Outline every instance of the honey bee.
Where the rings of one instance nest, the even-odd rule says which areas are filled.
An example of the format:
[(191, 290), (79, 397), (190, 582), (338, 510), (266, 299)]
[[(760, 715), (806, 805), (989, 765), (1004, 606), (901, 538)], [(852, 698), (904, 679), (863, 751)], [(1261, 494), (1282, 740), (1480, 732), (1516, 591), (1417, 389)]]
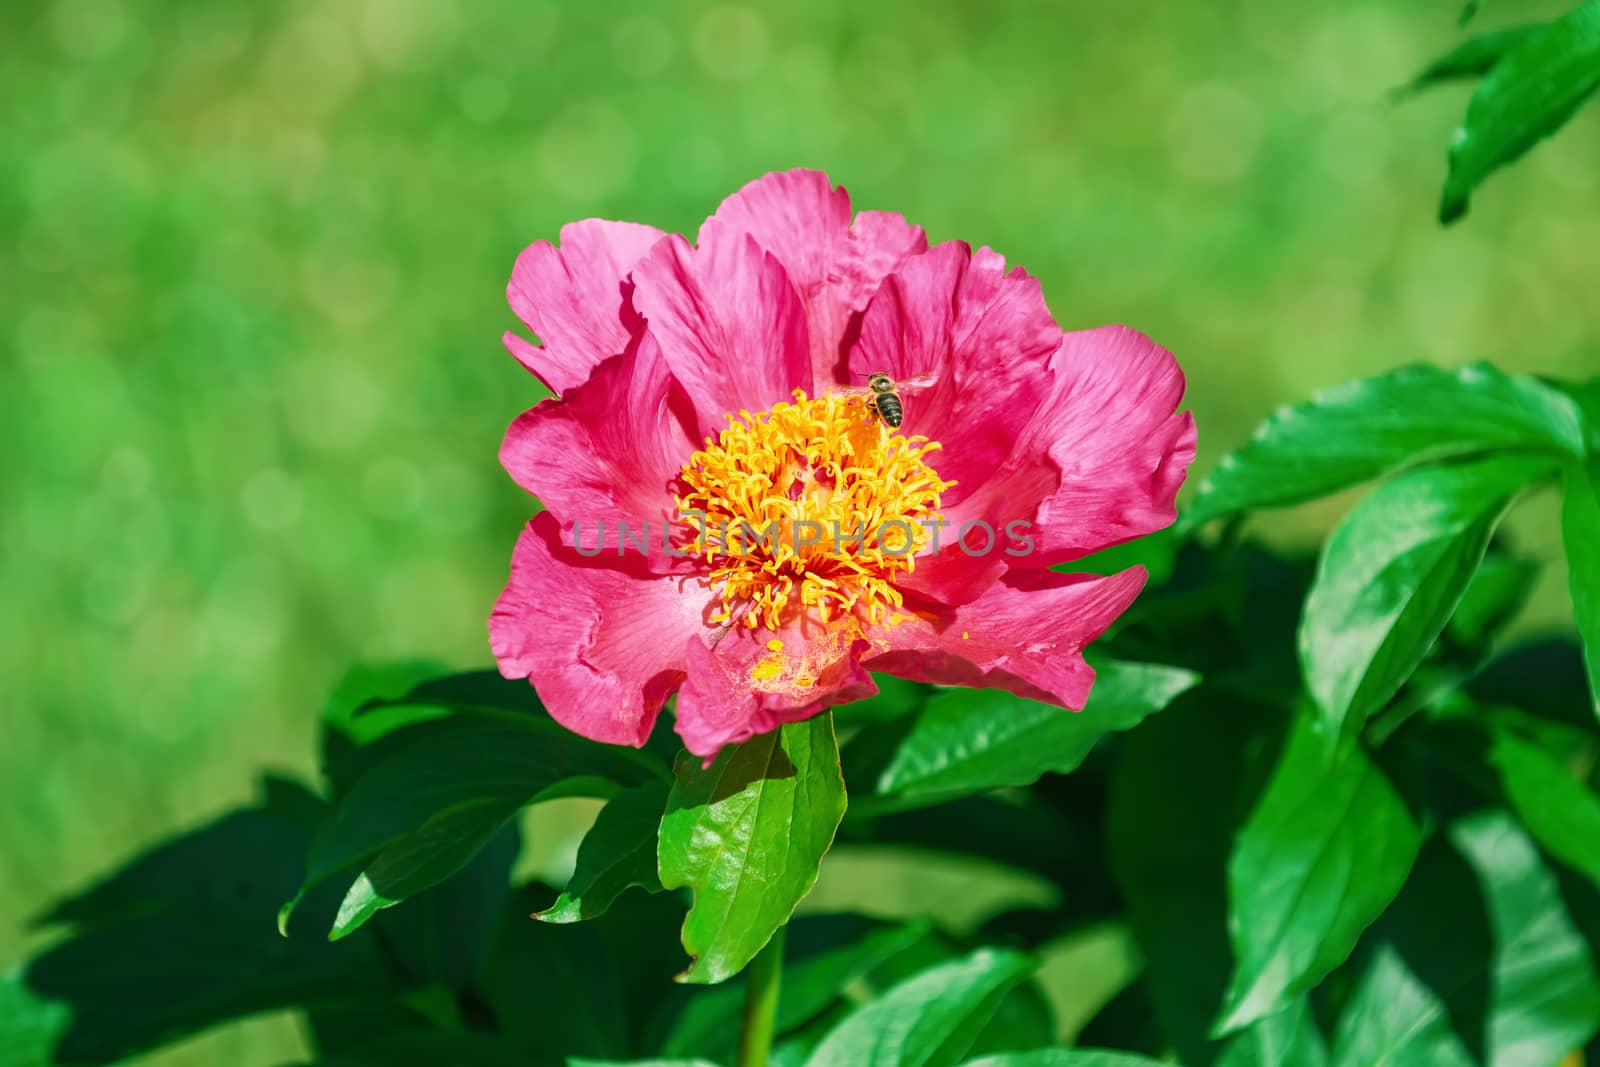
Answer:
[(901, 394), (912, 395), (925, 389), (934, 382), (934, 375), (922, 375), (896, 382), (888, 373), (879, 371), (869, 374), (866, 388), (850, 387), (835, 390), (838, 394), (864, 396), (873, 412), (890, 428), (900, 428), (904, 418), (904, 402)]

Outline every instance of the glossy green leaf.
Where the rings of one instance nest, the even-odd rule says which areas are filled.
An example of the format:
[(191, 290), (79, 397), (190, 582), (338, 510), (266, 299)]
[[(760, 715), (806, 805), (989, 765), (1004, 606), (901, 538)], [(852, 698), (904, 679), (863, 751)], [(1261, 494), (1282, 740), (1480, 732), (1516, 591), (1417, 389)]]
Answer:
[(1481, 651), (1488, 647), (1529, 600), (1541, 571), (1538, 561), (1492, 552), (1484, 559), (1470, 581), (1446, 627), (1450, 638), (1459, 645)]
[(1569, 583), (1575, 617), (1582, 640), (1591, 696), (1596, 714), (1600, 716), (1600, 453), (1583, 466), (1573, 466), (1566, 474), (1562, 515), (1563, 541), (1569, 568)]
[(1334, 1061), (1340, 1067), (1369, 1067), (1373, 1064), (1513, 1067), (1524, 1064), (1554, 1064), (1600, 1030), (1600, 977), (1588, 942), (1574, 924), (1558, 881), (1525, 832), (1504, 812), (1487, 809), (1458, 820), (1450, 826), (1447, 840), (1426, 847), (1402, 896), (1373, 930), (1374, 938), (1336, 1027)]
[(1537, 450), (1565, 457), (1583, 455), (1584, 432), (1577, 405), (1565, 394), (1530, 377), (1508, 375), (1487, 364), (1479, 363), (1448, 371), (1429, 366), (1415, 366), (1334, 387), (1297, 406), (1282, 408), (1262, 425), (1248, 444), (1225, 457), (1203, 482), (1182, 521), (1191, 526), (1229, 513), (1289, 505), (1316, 498), (1414, 464), (1503, 449)]
[(837, 1067), (842, 1064), (871, 1064), (875, 1067), (952, 1067), (964, 1057), (1006, 993), (1028, 977), (1036, 965), (1031, 958), (1016, 952), (986, 949), (932, 967), (899, 984), (847, 1016), (815, 1049), (806, 1067)]
[(1108, 1050), (1047, 1048), (1033, 1051), (1005, 1053), (968, 1061), (963, 1067), (1176, 1067), (1168, 1061), (1155, 1060), (1142, 1056)]
[[(837, 1002), (845, 988), (890, 958), (928, 936), (927, 924), (883, 925), (852, 915), (799, 916), (787, 926), (784, 969), (774, 1032), (782, 1036), (811, 1021)], [(733, 1060), (746, 991), (746, 982), (740, 978), (712, 988), (697, 989), (676, 1014), (659, 1047), (664, 1055), (684, 1056), (698, 1054)], [(818, 950), (809, 944), (820, 936), (831, 942)]]
[(1544, 28), (1545, 23), (1533, 23), (1484, 34), (1468, 39), (1430, 64), (1399, 92), (1403, 94), (1415, 93), (1436, 85), (1458, 80), (1478, 77), (1490, 71), (1501, 58)]
[(655, 1058), (636, 1060), (596, 1060), (584, 1058), (573, 1058), (567, 1060), (567, 1067), (719, 1067), (710, 1061), (698, 1059), (669, 1059)]
[[(424, 735), (390, 752), (357, 780), (313, 844), (301, 893), (357, 862), (363, 865), (346, 898), (333, 934), (345, 936), (377, 911), (443, 880), (464, 865), (521, 807), (540, 799), (563, 795), (608, 796), (620, 786), (640, 784), (653, 778), (651, 764), (634, 751), (590, 742), (546, 720), (529, 717), (520, 720), (461, 716), (426, 724)], [(282, 912), (286, 921), (299, 900), (298, 895)]]
[(1487, 753), (1489, 763), (1497, 771), (1506, 802), (1524, 826), (1549, 853), (1600, 886), (1600, 798), (1576, 777), (1574, 772), (1541, 747), (1502, 729), (1495, 732)]
[(1412, 469), (1373, 489), (1338, 525), (1322, 553), (1299, 630), (1299, 648), (1306, 681), (1326, 720), (1330, 737), (1350, 737), (1400, 688), (1443, 630), (1483, 556), (1496, 524), (1518, 490), (1548, 472), (1549, 461), (1537, 456), (1507, 455), (1453, 465)]
[(1085, 709), (1078, 713), (997, 690), (951, 690), (937, 695), (917, 718), (877, 781), (878, 794), (941, 799), (1004, 787), (1029, 785), (1048, 772), (1067, 773), (1077, 768), (1103, 735), (1131, 728), (1195, 685), (1199, 678), (1190, 671), (1157, 665), (1113, 662), (1101, 665)]
[(1296, 999), (1291, 1006), (1275, 1014), (1258, 1020), (1232, 1035), (1211, 1067), (1280, 1067), (1293, 1064), (1297, 1067), (1326, 1067), (1329, 1055), (1324, 1036), (1318, 1027), (1307, 996)]
[(1421, 828), (1404, 800), (1377, 766), (1358, 750), (1335, 762), (1311, 715), (1301, 715), (1292, 730), (1273, 776), (1236, 840), (1229, 866), (1229, 934), (1237, 962), (1216, 1031), (1223, 1035), (1285, 1010), (1349, 956), (1362, 932), (1399, 893), (1421, 844)]
[(689, 887), (695, 900), (683, 926), (681, 942), (693, 961), (680, 980), (701, 983), (719, 982), (739, 972), (783, 925), (815, 883), (821, 861), (845, 812), (846, 799), (831, 715), (827, 712), (724, 749), (708, 769), (687, 752), (679, 758), (659, 833), (658, 868), (661, 884), (668, 889)]
[(1453, 134), (1449, 152), (1449, 172), (1441, 199), (1440, 219), (1447, 224), (1465, 214), (1473, 189), (1496, 169), (1516, 159), (1567, 122), (1600, 86), (1600, 0), (1587, 0), (1511, 49), (1489, 72), (1472, 97), (1463, 123)]
[(330, 930), (330, 939), (338, 940), (363, 926), (377, 911), (388, 908), (441, 883), (467, 865), (508, 823), (520, 806), (498, 800), (473, 800), (438, 813), (415, 831), (387, 845), (366, 864), (347, 891)]
[(661, 891), (656, 858), (658, 832), (668, 793), (666, 783), (654, 782), (622, 791), (605, 804), (579, 847), (575, 869), (567, 887), (552, 906), (533, 916), (546, 922), (571, 923), (602, 916), (621, 892), (636, 886), (651, 892)]

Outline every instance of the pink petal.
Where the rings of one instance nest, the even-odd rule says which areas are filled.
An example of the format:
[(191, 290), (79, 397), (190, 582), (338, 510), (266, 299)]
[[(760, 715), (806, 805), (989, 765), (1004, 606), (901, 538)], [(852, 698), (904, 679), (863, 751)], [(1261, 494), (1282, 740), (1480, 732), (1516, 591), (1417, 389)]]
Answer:
[(533, 243), (518, 256), (507, 291), (509, 303), (520, 319), (544, 342), (541, 348), (510, 332), (504, 336), (508, 350), (558, 396), (587, 378), (594, 365), (623, 351), (630, 333), (626, 303), (626, 278), (633, 265), (664, 235), (653, 227), (634, 223), (589, 219), (563, 226), (559, 248), (543, 240)]
[[(1067, 562), (1169, 526), (1176, 518), (1175, 497), (1195, 453), (1195, 427), (1190, 413), (1175, 413), (1186, 386), (1182, 372), (1171, 354), (1145, 336), (1125, 327), (1115, 326), (1066, 334), (1051, 361), (1050, 393), (1019, 440), (1012, 460), (947, 512), (953, 523), (978, 517), (1030, 519), (1034, 551), (1011, 562), (1014, 567), (1042, 567)], [(1056, 480), (1047, 492), (1037, 493), (1046, 471)]]
[(513, 554), (510, 579), (489, 619), (490, 644), (504, 677), (528, 677), (554, 719), (575, 732), (597, 741), (642, 746), (668, 694), (678, 686), (689, 667), (685, 651), (705, 628), (702, 618), (711, 596), (702, 581), (664, 576), (585, 559), (560, 544), (556, 519), (543, 512), (525, 527)]
[(675, 234), (660, 243), (634, 267), (633, 305), (646, 320), (674, 376), (682, 385), (698, 413), (700, 435), (714, 435), (725, 425), (724, 414), (761, 411), (790, 398), (794, 389), (812, 389), (804, 309), (780, 262), (748, 237), (696, 249)]
[(866, 668), (934, 684), (995, 688), (1073, 709), (1082, 709), (1095, 675), (1080, 654), (1135, 600), (1147, 577), (1141, 566), (1111, 576), (1065, 575), (1043, 570), (1011, 572), (975, 600), (956, 607), (933, 607), (928, 614), (885, 630), (890, 649), (865, 661)]
[(927, 244), (922, 228), (908, 223), (898, 213), (860, 212), (852, 225), (850, 199), (843, 187), (833, 188), (827, 175), (819, 171), (799, 169), (762, 176), (726, 199), (701, 229), (697, 240), (701, 247), (734, 241), (746, 233), (779, 259), (797, 290), (806, 309), (813, 375), (819, 389), (823, 383), (844, 384), (845, 340), (883, 278), (906, 257), (926, 250)]
[[(784, 723), (804, 720), (832, 705), (866, 698), (878, 690), (859, 662), (868, 645), (812, 620), (801, 619), (775, 632), (735, 626), (709, 646), (696, 637), (688, 643), (689, 675), (678, 696), (676, 729), (688, 750), (709, 760), (723, 747), (773, 730)], [(781, 640), (783, 648), (775, 652), (767, 643)]]
[(501, 462), (519, 485), (536, 496), (559, 522), (564, 545), (580, 544), (586, 553), (604, 544), (605, 556), (615, 556), (622, 545), (621, 525), (633, 531), (649, 523), (644, 542), (652, 557), (660, 558), (665, 541), (662, 526), (674, 517), (673, 483), (694, 448), (692, 410), (671, 377), (654, 338), (644, 333), (623, 354), (599, 363), (588, 380), (570, 390), (562, 400), (547, 400), (519, 416), (508, 429), (500, 453)]
[[(1049, 361), (1062, 336), (1043, 299), (1039, 283), (1019, 268), (1006, 272), (1004, 258), (985, 248), (974, 253), (963, 242), (948, 242), (903, 262), (885, 281), (867, 309), (848, 364), (859, 380), (879, 370), (904, 383), (905, 432), (928, 436), (944, 446), (930, 461), (942, 476), (958, 484), (946, 498), (947, 505), (960, 501), (1004, 462), (1045, 392)], [(909, 379), (930, 378), (932, 384), (916, 392)]]

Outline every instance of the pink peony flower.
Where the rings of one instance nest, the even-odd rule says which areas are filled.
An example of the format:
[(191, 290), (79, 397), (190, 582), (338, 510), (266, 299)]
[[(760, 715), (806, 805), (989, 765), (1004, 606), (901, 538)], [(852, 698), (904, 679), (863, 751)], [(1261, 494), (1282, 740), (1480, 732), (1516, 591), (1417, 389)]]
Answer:
[[(852, 211), (846, 192), (813, 170), (761, 177), (722, 203), (693, 243), (639, 224), (589, 220), (563, 227), (559, 247), (539, 241), (519, 255), (507, 292), (512, 307), (544, 344), (506, 333), (506, 347), (556, 394), (513, 421), (500, 455), (511, 476), (545, 505), (517, 542), (509, 582), (488, 621), (492, 647), (504, 676), (529, 678), (552, 715), (571, 730), (600, 741), (642, 746), (668, 696), (677, 691), (676, 730), (698, 756), (876, 691), (869, 670), (937, 684), (992, 687), (1079, 710), (1095, 677), (1080, 653), (1134, 600), (1146, 578), (1141, 567), (1104, 578), (1049, 569), (1170, 524), (1196, 436), (1191, 415), (1176, 413), (1185, 379), (1168, 351), (1123, 326), (1064, 333), (1050, 316), (1037, 281), (993, 252), (953, 241), (929, 248), (922, 230), (896, 214)], [(891, 428), (862, 388), (879, 371), (902, 383), (903, 424)]]

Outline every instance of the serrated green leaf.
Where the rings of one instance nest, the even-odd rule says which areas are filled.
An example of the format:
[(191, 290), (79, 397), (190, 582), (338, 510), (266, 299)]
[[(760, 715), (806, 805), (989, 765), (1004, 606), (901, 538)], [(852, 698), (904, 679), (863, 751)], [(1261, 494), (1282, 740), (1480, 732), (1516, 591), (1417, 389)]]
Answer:
[(1168, 1061), (1155, 1060), (1143, 1056), (1107, 1050), (1046, 1048), (1033, 1051), (1004, 1053), (968, 1061), (963, 1067), (1179, 1067)]
[(997, 690), (964, 690), (943, 692), (930, 701), (906, 734), (876, 784), (878, 795), (939, 800), (1006, 787), (1030, 785), (1047, 772), (1068, 773), (1078, 767), (1099, 739), (1108, 733), (1130, 729), (1198, 683), (1197, 675), (1178, 668), (1147, 664), (1112, 662), (1101, 665), (1085, 709), (1078, 713)]
[(442, 880), (464, 865), (518, 809), (537, 800), (570, 795), (609, 796), (619, 786), (638, 785), (653, 778), (651, 765), (633, 751), (587, 741), (546, 720), (529, 717), (517, 721), (461, 716), (426, 724), (426, 734), (389, 752), (357, 780), (313, 843), (301, 892), (282, 909), (285, 922), (303, 893), (340, 870), (368, 861), (349, 891), (334, 933), (348, 934), (378, 910)]
[(1225, 457), (1202, 483), (1182, 522), (1191, 526), (1234, 512), (1290, 505), (1319, 497), (1412, 465), (1501, 449), (1539, 450), (1563, 457), (1584, 455), (1584, 427), (1576, 403), (1564, 393), (1528, 376), (1510, 376), (1487, 364), (1479, 363), (1448, 371), (1429, 366), (1407, 367), (1382, 376), (1347, 383), (1317, 394), (1308, 403), (1281, 409), (1257, 430), (1251, 442)]
[(535, 918), (554, 923), (571, 923), (602, 916), (621, 892), (636, 886), (655, 893), (662, 890), (657, 871), (657, 837), (669, 790), (664, 782), (654, 782), (622, 791), (605, 804), (579, 848), (574, 872), (565, 890), (551, 907), (535, 914)]
[(1362, 932), (1399, 893), (1421, 844), (1421, 827), (1383, 772), (1358, 750), (1335, 762), (1310, 715), (1301, 715), (1292, 730), (1273, 776), (1236, 840), (1229, 866), (1229, 934), (1237, 962), (1217, 1027), (1219, 1037), (1286, 1009), (1348, 957)]
[(1002, 997), (1031, 974), (1036, 964), (1030, 957), (1012, 951), (983, 949), (963, 958), (936, 965), (901, 983), (847, 1016), (815, 1049), (806, 1067), (837, 1067), (842, 1064), (871, 1064), (875, 1067), (950, 1067), (960, 1062), (994, 1012)]
[(1374, 938), (1336, 1027), (1334, 1061), (1339, 1067), (1371, 1067), (1372, 1063), (1456, 1067), (1477, 1063), (1498, 1067), (1557, 1062), (1600, 1029), (1600, 981), (1588, 942), (1574, 924), (1557, 879), (1522, 829), (1505, 812), (1487, 809), (1458, 820), (1450, 826), (1447, 840), (1426, 847), (1403, 894), (1372, 932)]
[(1583, 646), (1583, 655), (1589, 681), (1590, 693), (1596, 714), (1600, 716), (1600, 454), (1586, 464), (1569, 468), (1565, 479), (1562, 518), (1563, 543), (1569, 567), (1569, 584), (1575, 617)]
[(679, 980), (713, 984), (740, 972), (788, 919), (816, 881), (819, 866), (845, 813), (846, 798), (831, 714), (826, 712), (739, 744), (725, 747), (709, 768), (687, 752), (680, 756), (659, 833), (658, 868), (661, 884), (668, 889), (689, 887), (695, 900), (682, 928), (682, 943), (693, 960)]
[(1375, 488), (1339, 523), (1322, 553), (1299, 630), (1299, 649), (1306, 682), (1327, 723), (1330, 738), (1352, 738), (1369, 717), (1396, 693), (1441, 633), (1483, 556), (1500, 517), (1520, 489), (1549, 472), (1551, 462), (1539, 456), (1505, 455), (1470, 462), (1410, 470)]
[(1544, 27), (1504, 55), (1475, 91), (1462, 124), (1454, 133), (1449, 150), (1449, 169), (1439, 211), (1441, 223), (1450, 223), (1465, 214), (1472, 191), (1494, 170), (1515, 160), (1566, 123), (1600, 86), (1600, 0), (1587, 0), (1572, 11)]
[(1600, 799), (1546, 750), (1503, 729), (1495, 730), (1486, 756), (1497, 773), (1507, 803), (1525, 827), (1548, 852), (1600, 887)]
[(1500, 59), (1545, 27), (1546, 23), (1531, 23), (1481, 35), (1468, 39), (1430, 64), (1414, 79), (1397, 92), (1406, 95), (1413, 94), (1433, 86), (1451, 81), (1477, 77), (1490, 71)]

